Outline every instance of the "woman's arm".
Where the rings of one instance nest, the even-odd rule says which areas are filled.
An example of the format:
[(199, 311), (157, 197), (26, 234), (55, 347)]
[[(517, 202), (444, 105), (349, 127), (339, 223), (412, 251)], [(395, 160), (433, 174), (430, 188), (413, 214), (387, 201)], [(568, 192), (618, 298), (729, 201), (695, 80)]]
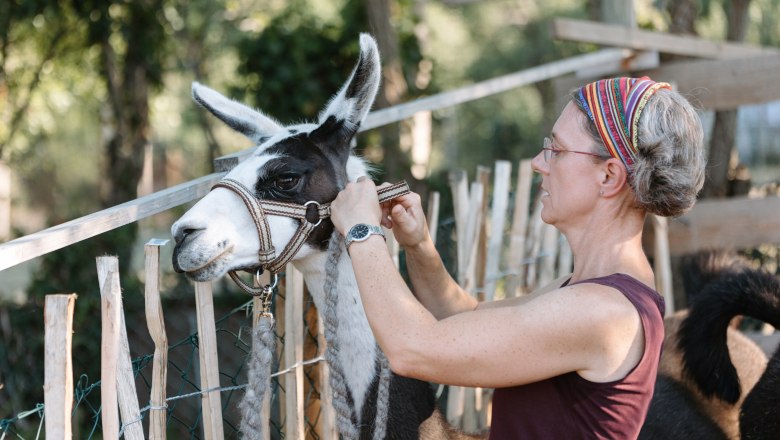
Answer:
[[(373, 332), (395, 372), (402, 375), (435, 382), (469, 386), (499, 387), (529, 383), (575, 370), (591, 380), (613, 380), (619, 378), (641, 326), (637, 312), (626, 298), (614, 289), (597, 285), (583, 284), (557, 289), (542, 295), (534, 295), (519, 304), (458, 314), (439, 320), (415, 298), (395, 268), (383, 242), (379, 237), (372, 236), (365, 241), (353, 244), (349, 250), (364, 309)], [(382, 217), (373, 183), (364, 181), (349, 185), (332, 204), (334, 225), (342, 234), (357, 222), (378, 224)]]

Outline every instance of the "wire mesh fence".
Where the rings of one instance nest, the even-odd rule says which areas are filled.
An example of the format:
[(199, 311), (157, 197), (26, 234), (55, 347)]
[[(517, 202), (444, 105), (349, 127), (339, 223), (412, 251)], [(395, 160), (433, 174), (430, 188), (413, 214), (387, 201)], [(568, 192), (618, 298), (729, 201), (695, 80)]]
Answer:
[[(225, 439), (241, 438), (239, 428), (240, 414), (237, 407), (247, 382), (245, 360), (251, 346), (252, 301), (248, 301), (228, 311), (216, 321), (220, 364), (220, 389)], [(201, 389), (198, 370), (199, 340), (197, 333), (189, 333), (169, 346), (167, 398), (167, 433), (170, 438), (199, 439), (203, 437), (201, 414), (201, 396), (206, 390)], [(307, 438), (316, 439), (322, 438), (320, 431), (321, 419), (318, 365), (323, 359), (317, 332), (317, 311), (308, 295), (304, 303), (304, 360), (303, 364), (304, 382), (304, 425)], [(78, 377), (74, 384), (73, 437), (83, 439), (102, 439), (100, 387), (101, 382), (85, 374), (76, 373)], [(38, 403), (8, 418), (0, 419), (0, 439), (41, 439), (44, 431), (44, 403)], [(276, 326), (277, 354), (273, 367), (271, 405), (270, 433), (272, 439), (285, 439), (283, 403), (285, 398), (284, 381), (280, 380), (288, 370), (279, 371), (284, 338), (283, 327)], [(146, 354), (134, 358), (132, 362), (139, 402), (148, 402), (151, 388), (151, 362), (154, 355)], [(144, 423), (144, 431), (148, 432), (149, 405), (141, 404), (141, 420), (123, 422), (120, 433), (131, 423)], [(169, 332), (176, 333), (178, 328), (187, 327), (185, 318), (182, 322), (179, 316), (170, 316)], [(273, 310), (284, 300), (284, 289), (278, 289), (275, 295)]]

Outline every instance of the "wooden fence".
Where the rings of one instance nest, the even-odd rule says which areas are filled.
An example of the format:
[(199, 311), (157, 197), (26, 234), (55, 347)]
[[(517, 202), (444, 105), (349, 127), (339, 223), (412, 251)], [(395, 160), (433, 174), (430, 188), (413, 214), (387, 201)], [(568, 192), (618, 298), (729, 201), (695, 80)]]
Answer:
[[(500, 161), (493, 168), (479, 167), (470, 183), (465, 171), (451, 172), (450, 185), (453, 194), (458, 281), (478, 298), (489, 299), (520, 294), (571, 270), (572, 252), (558, 232), (540, 220), (539, 203), (534, 203), (531, 185), (532, 173), (529, 160), (517, 164), (516, 182), (512, 190), (512, 163)], [(120, 205), (97, 212), (0, 245), (0, 271), (80, 241), (200, 198), (233, 166), (250, 153), (249, 149), (218, 159), (215, 164), (217, 172)], [(127, 438), (143, 438), (137, 399), (130, 375), (128, 346), (116, 260), (102, 256), (97, 261), (103, 314), (103, 331), (101, 345), (103, 437), (107, 439), (118, 438), (120, 429)], [(372, 113), (360, 129), (366, 130), (412, 117), (415, 113), (452, 106), (586, 68), (624, 61), (631, 53), (617, 49), (609, 49), (540, 66)], [(46, 296), (45, 409), (46, 433), (49, 438), (71, 438), (70, 418), (73, 388), (70, 342), (75, 294)], [(302, 413), (302, 352), (300, 347), (303, 284), (298, 272), (288, 265), (285, 308), (282, 316), (288, 337), (281, 368), (286, 386), (284, 431), (288, 438), (303, 438)], [(155, 345), (148, 436), (164, 439), (166, 414), (165, 395), (167, 341), (159, 291), (159, 251), (162, 241), (150, 241), (146, 246), (146, 323)], [(204, 438), (223, 439), (213, 306), (210, 283), (195, 283), (195, 291), (200, 347), (200, 381)], [(448, 420), (468, 430), (477, 430), (489, 425), (489, 390), (454, 388), (449, 393)], [(652, 247), (663, 294), (670, 296), (668, 257), (683, 240), (667, 242), (664, 219), (652, 219), (657, 228)], [(335, 438), (332, 411), (324, 404), (324, 438)], [(428, 215), (431, 225), (437, 226), (439, 194), (432, 194), (429, 200)], [(321, 383), (327, 386), (327, 369), (323, 367)], [(766, 231), (774, 242), (779, 242), (776, 232)], [(700, 235), (696, 235), (696, 247), (706, 243)], [(677, 230), (674, 222), (668, 229), (671, 235)], [(696, 208), (687, 218), (698, 216)], [(434, 236), (443, 232), (432, 230)]]

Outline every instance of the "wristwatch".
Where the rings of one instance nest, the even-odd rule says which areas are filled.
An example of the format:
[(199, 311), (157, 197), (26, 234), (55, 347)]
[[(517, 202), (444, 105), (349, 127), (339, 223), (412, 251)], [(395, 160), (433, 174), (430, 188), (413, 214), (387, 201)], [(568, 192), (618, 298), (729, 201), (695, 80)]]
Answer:
[(353, 226), (346, 235), (345, 242), (346, 249), (349, 250), (349, 246), (354, 242), (359, 242), (367, 240), (370, 235), (374, 234), (382, 236), (386, 240), (384, 233), (381, 227), (362, 223), (360, 223)]

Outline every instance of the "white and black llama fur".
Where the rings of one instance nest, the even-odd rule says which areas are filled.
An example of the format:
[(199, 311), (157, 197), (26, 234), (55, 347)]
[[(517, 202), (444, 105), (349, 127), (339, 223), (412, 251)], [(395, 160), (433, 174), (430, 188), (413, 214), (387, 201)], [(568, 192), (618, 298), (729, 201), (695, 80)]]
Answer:
[[(429, 383), (392, 375), (368, 325), (349, 257), (341, 240), (331, 240), (331, 236), (338, 237), (330, 220), (324, 220), (313, 232), (292, 262), (301, 271), (319, 312), (325, 313), (326, 335), (329, 318), (338, 324), (328, 341), (330, 347), (336, 346), (335, 357), (327, 356), (334, 376), (340, 376), (334, 385), (334, 405), (342, 405), (338, 425), (344, 438), (387, 438), (398, 439), (435, 438), (458, 438), (459, 434), (446, 425), (436, 408), (433, 389)], [(320, 114), (317, 123), (284, 126), (263, 113), (226, 98), (212, 89), (196, 83), (192, 87), (193, 99), (229, 126), (257, 143), (254, 153), (228, 173), (226, 177), (240, 182), (254, 191), (257, 198), (304, 204), (308, 201), (331, 202), (346, 183), (368, 174), (367, 164), (352, 153), (350, 144), (373, 102), (380, 83), (381, 71), (378, 49), (372, 37), (364, 34), (360, 37), (360, 58), (348, 80)], [(216, 187), (171, 227), (176, 243), (173, 258), (174, 269), (197, 281), (213, 280), (230, 271), (257, 268), (259, 243), (254, 224), (241, 199), (235, 193)], [(291, 239), (299, 221), (285, 217), (269, 216), (268, 221), (274, 248), (281, 251)], [(327, 304), (330, 287), (337, 294), (329, 296), (335, 304)], [(337, 286), (325, 286), (337, 278)]]
[(704, 252), (687, 258), (683, 269), (685, 289), (689, 296), (690, 308), (665, 319), (667, 333), (653, 400), (639, 439), (679, 439), (700, 440), (735, 439), (780, 439), (780, 351), (776, 351), (767, 365), (767, 357), (758, 346), (730, 325), (732, 318), (741, 315), (750, 316), (780, 328), (780, 280), (775, 276), (752, 268), (747, 260), (729, 252)]

